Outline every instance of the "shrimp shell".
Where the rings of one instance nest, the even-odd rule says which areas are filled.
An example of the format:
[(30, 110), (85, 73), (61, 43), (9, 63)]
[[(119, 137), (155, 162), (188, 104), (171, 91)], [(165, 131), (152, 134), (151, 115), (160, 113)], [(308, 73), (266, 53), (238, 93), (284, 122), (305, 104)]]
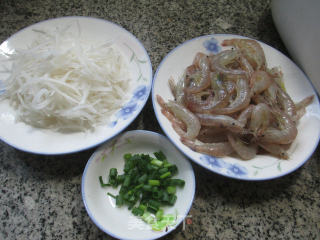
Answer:
[(271, 78), (267, 72), (258, 70), (260, 71), (255, 71), (252, 75), (251, 79), (250, 80), (250, 86), (252, 86), (252, 90), (251, 91), (253, 95), (255, 95), (259, 94), (267, 89), (273, 82)]
[[(194, 94), (186, 94), (186, 104), (189, 109), (194, 112), (201, 113), (208, 113), (212, 111), (213, 109), (218, 108), (225, 107), (228, 103), (229, 101), (228, 94), (224, 86), (220, 80), (218, 79), (216, 74), (212, 73), (211, 75), (213, 75), (211, 78), (211, 84), (212, 90), (214, 94), (213, 97), (209, 90), (202, 92)], [(204, 95), (209, 95), (206, 100), (202, 100), (202, 96), (206, 96)]]
[(194, 151), (201, 153), (202, 153), (216, 157), (223, 157), (229, 155), (234, 151), (230, 144), (231, 143), (226, 142), (214, 143), (205, 143), (198, 141), (196, 142), (192, 140), (184, 138), (181, 138), (181, 142), (190, 148)]
[(245, 126), (250, 118), (251, 116), (251, 114), (255, 106), (256, 105), (249, 105), (248, 107), (243, 110), (242, 111), (239, 115), (237, 119), (237, 120)]
[[(197, 61), (197, 65), (193, 65), (189, 66), (187, 72), (185, 80), (185, 91), (188, 93), (195, 93), (200, 92), (210, 86), (211, 82), (210, 81), (210, 69), (208, 57), (204, 54), (201, 54), (201, 57), (197, 57), (199, 58)], [(196, 78), (196, 80), (197, 81), (192, 81), (193, 78)], [(197, 78), (199, 78), (199, 73), (200, 75), (200, 82)]]
[(161, 97), (157, 95), (157, 100), (159, 104), (161, 107), (161, 111), (164, 116), (173, 124), (171, 125), (180, 126), (178, 127), (184, 131), (186, 131), (187, 128), (184, 122), (174, 116), (167, 107), (165, 102), (164, 101)]
[(225, 50), (216, 55), (212, 58), (210, 58), (211, 62), (211, 69), (215, 69), (214, 70), (224, 74), (235, 75), (245, 75), (246, 73), (244, 70), (240, 69), (231, 69), (225, 66), (232, 62), (236, 59), (239, 59), (240, 55), (240, 52), (233, 50)]
[(249, 128), (253, 133), (255, 137), (262, 135), (266, 128), (269, 126), (271, 115), (269, 107), (265, 104), (264, 103), (260, 103), (255, 106), (254, 107), (251, 114), (251, 120), (249, 126)]
[(201, 124), (201, 125), (205, 126), (216, 127), (229, 130), (229, 131), (237, 133), (244, 133), (245, 131), (244, 126), (242, 123), (235, 119), (229, 116), (225, 115), (221, 115), (203, 114), (196, 114)]
[(258, 148), (256, 144), (253, 143), (249, 144), (244, 143), (238, 136), (228, 133), (227, 136), (230, 144), (235, 151), (241, 158), (245, 160), (249, 160), (255, 157), (257, 153)]
[(199, 121), (197, 117), (191, 112), (188, 109), (177, 103), (172, 101), (169, 101), (166, 105), (167, 107), (174, 115), (176, 117), (185, 123), (187, 127), (186, 138), (192, 139), (196, 138), (199, 133), (201, 126)]
[(310, 104), (311, 104), (314, 99), (314, 95), (310, 95), (312, 96), (309, 96), (303, 99), (297, 103), (295, 104), (296, 108), (296, 110), (301, 110), (299, 109), (305, 108)]
[(273, 155), (274, 155), (283, 159), (288, 159), (289, 157), (286, 151), (282, 146), (283, 145), (268, 143), (259, 143), (259, 146), (265, 150)]
[(184, 91), (184, 77), (180, 78), (180, 80), (175, 84), (174, 80), (171, 76), (168, 81), (169, 86), (172, 93), (174, 97), (176, 102), (180, 104), (184, 105), (185, 94)]
[(236, 83), (236, 88), (237, 94), (235, 100), (229, 104), (229, 106), (222, 108), (214, 109), (212, 112), (212, 113), (217, 114), (230, 114), (241, 110), (247, 107), (250, 103), (250, 91), (248, 83), (246, 79), (242, 78), (238, 78), (237, 82)]
[(276, 129), (271, 127), (267, 128), (264, 132), (259, 138), (261, 142), (265, 143), (284, 144), (288, 144), (290, 143), (296, 138), (297, 134), (297, 129), (295, 124), (288, 115), (279, 111), (275, 110), (271, 111), (275, 116), (279, 125), (280, 129)]
[(199, 134), (197, 138), (200, 141), (206, 143), (227, 142), (228, 141), (227, 136), (227, 131), (223, 129), (219, 128), (202, 126), (200, 130)]
[(233, 46), (237, 49), (239, 49), (244, 56), (249, 62), (254, 69), (255, 70), (262, 70), (266, 69), (266, 60), (264, 52), (261, 46), (257, 41), (250, 39), (228, 39), (223, 41), (221, 45), (224, 46)]

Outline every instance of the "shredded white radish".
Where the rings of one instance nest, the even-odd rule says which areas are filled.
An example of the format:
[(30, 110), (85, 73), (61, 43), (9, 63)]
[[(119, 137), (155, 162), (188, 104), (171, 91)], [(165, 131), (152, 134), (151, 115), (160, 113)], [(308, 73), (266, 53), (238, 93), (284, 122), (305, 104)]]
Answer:
[(26, 49), (21, 49), (7, 55), (12, 63), (12, 68), (6, 70), (10, 72), (8, 78), (2, 79), (4, 92), (1, 97), (9, 100), (10, 104), (17, 110), (18, 120), (39, 128), (47, 128), (65, 131), (82, 131), (93, 129), (99, 125), (107, 123), (113, 113), (123, 106), (128, 97), (127, 93), (131, 83), (131, 79), (127, 63), (119, 50), (111, 42), (101, 44), (89, 42), (81, 38), (81, 32), (78, 25), (78, 34), (74, 34), (69, 27), (62, 29), (56, 29), (50, 32), (39, 30), (34, 31), (40, 36)]

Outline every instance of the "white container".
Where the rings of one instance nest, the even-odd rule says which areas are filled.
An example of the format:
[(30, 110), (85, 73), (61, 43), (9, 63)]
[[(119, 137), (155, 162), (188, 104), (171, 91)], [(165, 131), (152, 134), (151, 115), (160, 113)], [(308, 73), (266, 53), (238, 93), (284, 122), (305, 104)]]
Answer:
[(319, 27), (320, 19), (320, 0), (272, 0), (272, 16), (279, 33), (284, 43), (293, 59), (304, 71), (308, 75), (319, 95), (320, 91), (320, 25)]

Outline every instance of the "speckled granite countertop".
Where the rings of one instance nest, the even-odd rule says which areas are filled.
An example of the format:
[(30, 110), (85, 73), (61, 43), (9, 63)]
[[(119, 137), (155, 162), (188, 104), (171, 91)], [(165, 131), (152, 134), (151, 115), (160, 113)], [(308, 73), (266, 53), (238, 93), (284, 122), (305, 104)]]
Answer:
[[(146, 1), (66, 0), (49, 1), (29, 0), (0, 0), (0, 43), (20, 29), (36, 22), (50, 18), (75, 15), (98, 17), (112, 21), (122, 26), (134, 34), (144, 45), (150, 56), (155, 71), (163, 57), (173, 48), (186, 40), (202, 35), (217, 33), (232, 33), (256, 38), (274, 47), (287, 54), (272, 21), (269, 1), (233, 1), (229, 0), (211, 1)], [(196, 196), (190, 212), (192, 223), (187, 225), (183, 231), (182, 224), (165, 238), (172, 239), (320, 239), (320, 152), (318, 148), (309, 161), (297, 171), (280, 179), (264, 182), (242, 182), (219, 176), (193, 164), (197, 180)], [(75, 154), (60, 156), (41, 156), (21, 152), (0, 141), (0, 239), (112, 239), (96, 227), (89, 218), (82, 202), (80, 188), (82, 172), (87, 161), (94, 149)], [(128, 129), (143, 129), (161, 132), (153, 112), (150, 99), (143, 111), (136, 120)]]

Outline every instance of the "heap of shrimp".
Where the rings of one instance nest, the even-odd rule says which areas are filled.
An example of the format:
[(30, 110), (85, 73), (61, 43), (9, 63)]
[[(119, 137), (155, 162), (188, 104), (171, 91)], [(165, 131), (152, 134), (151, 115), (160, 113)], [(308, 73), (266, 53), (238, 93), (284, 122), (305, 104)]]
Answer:
[(197, 53), (192, 64), (186, 68), (184, 75), (176, 84), (171, 77), (168, 83), (175, 100), (164, 101), (161, 96), (157, 95), (157, 100), (161, 108), (162, 113), (166, 116), (181, 139), (182, 143), (195, 151), (218, 157), (222, 157), (235, 153), (242, 159), (247, 160), (254, 158), (262, 149), (277, 157), (284, 159), (288, 158), (287, 150), (296, 137), (298, 120), (304, 115), (306, 107), (313, 101), (314, 96), (310, 96), (297, 103), (293, 101), (285, 90), (282, 78), (282, 72), (277, 68), (268, 69), (263, 49), (257, 41), (249, 39), (230, 39), (222, 41), (222, 46), (232, 46), (231, 50), (225, 50), (216, 55), (207, 55), (203, 53)]

